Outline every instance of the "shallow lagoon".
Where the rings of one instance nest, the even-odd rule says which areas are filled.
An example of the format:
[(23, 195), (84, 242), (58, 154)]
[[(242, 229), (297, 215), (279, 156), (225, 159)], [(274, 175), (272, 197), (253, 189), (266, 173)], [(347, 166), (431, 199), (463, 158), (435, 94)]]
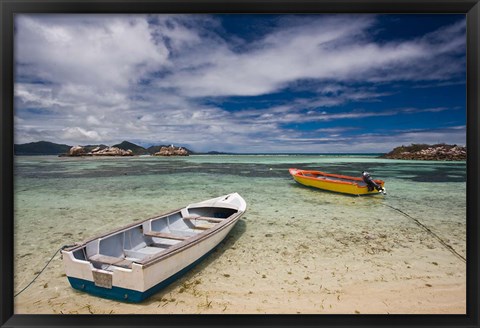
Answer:
[[(49, 156), (15, 158), (15, 258), (14, 287), (16, 293), (31, 281), (59, 247), (138, 220), (179, 208), (189, 203), (233, 192), (241, 194), (247, 202), (247, 212), (217, 250), (208, 258), (180, 279), (142, 304), (132, 305), (105, 300), (75, 291), (69, 286), (59, 254), (30, 288), (15, 299), (15, 313), (108, 313), (116, 309), (113, 313), (357, 313), (465, 313), (465, 263), (413, 220), (418, 220), (462, 256), (466, 257), (466, 163), (386, 160), (367, 155), (198, 155), (186, 157), (68, 158)], [(359, 176), (364, 169), (374, 177), (386, 181), (387, 196), (355, 197), (320, 191), (296, 184), (287, 172), (290, 167), (321, 170), (327, 172)], [(403, 304), (396, 298), (403, 291), (419, 291), (418, 299)], [(454, 295), (449, 304), (444, 298), (446, 294)]]

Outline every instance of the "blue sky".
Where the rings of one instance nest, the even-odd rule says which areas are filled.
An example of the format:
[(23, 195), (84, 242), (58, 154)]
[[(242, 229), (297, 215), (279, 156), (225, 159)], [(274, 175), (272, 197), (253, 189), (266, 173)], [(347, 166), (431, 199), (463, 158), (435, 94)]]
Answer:
[(77, 145), (104, 143), (110, 145), (126, 140), (145, 146), (174, 143), (198, 151), (262, 152), (387, 152), (397, 146), (415, 143), (452, 143), (466, 145), (465, 15), (343, 15), (16, 15), (15, 27), (15, 144), (42, 140)]

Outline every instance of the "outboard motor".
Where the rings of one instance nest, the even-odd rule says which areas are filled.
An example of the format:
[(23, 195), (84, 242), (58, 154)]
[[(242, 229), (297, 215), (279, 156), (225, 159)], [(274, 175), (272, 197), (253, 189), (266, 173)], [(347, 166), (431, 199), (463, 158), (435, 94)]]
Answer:
[(368, 188), (369, 191), (373, 191), (375, 189), (378, 191), (384, 193), (382, 194), (386, 194), (386, 192), (384, 188), (383, 188), (375, 182), (369, 173), (365, 171), (363, 171), (362, 174), (363, 181), (367, 184)]

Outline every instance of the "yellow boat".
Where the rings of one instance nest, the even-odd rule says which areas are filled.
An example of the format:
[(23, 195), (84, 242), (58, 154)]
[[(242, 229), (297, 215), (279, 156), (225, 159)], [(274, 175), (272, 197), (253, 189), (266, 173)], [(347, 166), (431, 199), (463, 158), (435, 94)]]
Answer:
[(384, 186), (384, 181), (380, 180), (373, 180), (370, 176), (368, 172), (363, 172), (361, 177), (354, 177), (336, 174), (331, 174), (319, 171), (311, 170), (303, 170), (294, 168), (290, 168), (289, 171), (295, 181), (303, 185), (329, 191), (354, 195), (380, 194), (378, 193), (386, 194)]

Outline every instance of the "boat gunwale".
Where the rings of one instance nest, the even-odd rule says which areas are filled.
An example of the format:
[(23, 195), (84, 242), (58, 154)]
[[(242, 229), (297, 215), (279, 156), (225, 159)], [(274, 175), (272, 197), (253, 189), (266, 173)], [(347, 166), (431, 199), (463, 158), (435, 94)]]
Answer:
[[(368, 188), (368, 185), (362, 186), (359, 185), (358, 182), (363, 182), (362, 178), (348, 176), (344, 175), (327, 173), (325, 172), (313, 170), (289, 169), (289, 173), (294, 177), (300, 178), (304, 178), (310, 180), (328, 183), (332, 183), (339, 184), (355, 186), (360, 189)], [(326, 177), (330, 177), (343, 179), (348, 180), (352, 180), (351, 182), (339, 180), (328, 180), (322, 177), (316, 177), (308, 176), (298, 173), (302, 173), (307, 172), (317, 174)], [(384, 184), (384, 180), (374, 179), (374, 181), (379, 184)], [(292, 170), (295, 170), (295, 173), (292, 173)]]
[[(221, 231), (237, 221), (246, 211), (246, 206), (244, 211), (239, 210), (223, 220), (222, 222), (216, 224), (210, 228), (207, 229), (165, 249), (156, 254), (139, 261), (134, 261), (132, 262), (145, 268), (196, 245), (202, 241)], [(181, 209), (188, 208), (189, 204), (187, 206), (156, 216), (151, 217), (146, 219), (142, 219), (122, 227), (95, 236), (78, 243), (74, 246), (62, 250), (62, 252), (73, 252), (79, 249), (86, 247), (86, 244), (101, 238), (127, 231), (132, 228), (153, 219), (162, 219), (172, 214), (181, 212)], [(92, 261), (88, 260), (80, 260), (89, 263)], [(215, 206), (219, 208), (224, 208), (220, 206)]]
[(304, 178), (310, 180), (328, 183), (340, 184), (354, 186), (358, 188), (365, 188), (368, 186), (361, 186), (356, 182), (358, 181), (347, 182), (349, 181), (335, 180), (328, 180), (327, 178), (321, 177), (316, 177), (301, 175), (296, 174), (293, 176), (300, 178)]

